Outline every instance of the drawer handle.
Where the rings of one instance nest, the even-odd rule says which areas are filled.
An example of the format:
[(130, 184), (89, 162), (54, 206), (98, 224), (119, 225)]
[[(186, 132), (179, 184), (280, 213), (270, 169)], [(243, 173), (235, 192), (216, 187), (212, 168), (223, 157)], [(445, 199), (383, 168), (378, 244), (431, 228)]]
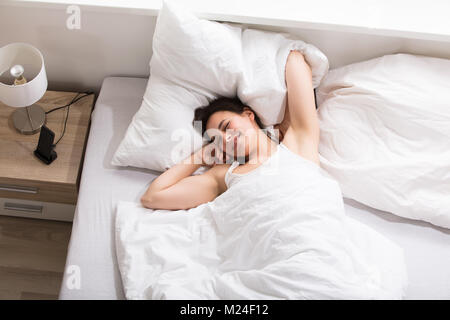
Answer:
[(4, 205), (4, 209), (9, 210), (20, 211), (38, 213), (42, 213), (43, 207), (44, 206), (32, 205), (25, 204), (11, 203), (5, 202)]
[(15, 192), (26, 193), (37, 194), (38, 192), (38, 188), (34, 187), (29, 187), (17, 186), (0, 184), (0, 191), (8, 191)]

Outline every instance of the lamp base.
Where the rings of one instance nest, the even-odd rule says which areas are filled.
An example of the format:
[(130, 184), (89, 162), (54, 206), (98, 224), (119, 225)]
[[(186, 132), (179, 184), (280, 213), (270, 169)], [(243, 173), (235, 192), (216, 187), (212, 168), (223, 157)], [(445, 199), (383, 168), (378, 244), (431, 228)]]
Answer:
[(22, 134), (29, 135), (34, 134), (40, 131), (41, 127), (45, 124), (46, 119), (46, 115), (44, 110), (38, 104), (34, 104), (27, 107), (16, 109), (18, 110), (14, 111), (12, 117), (15, 128)]

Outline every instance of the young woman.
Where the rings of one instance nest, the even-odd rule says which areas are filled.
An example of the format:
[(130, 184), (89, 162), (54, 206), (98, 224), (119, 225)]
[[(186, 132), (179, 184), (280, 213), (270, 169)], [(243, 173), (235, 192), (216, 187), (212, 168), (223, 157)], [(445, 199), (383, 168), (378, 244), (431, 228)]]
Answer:
[[(243, 175), (248, 173), (255, 169), (271, 158), (278, 148), (284, 148), (319, 166), (318, 148), (319, 138), (319, 125), (315, 105), (311, 70), (300, 51), (291, 51), (286, 62), (285, 75), (287, 90), (287, 106), (283, 122), (275, 128), (280, 130), (280, 145), (269, 137), (262, 129), (261, 122), (255, 113), (250, 107), (243, 105), (238, 99), (220, 99), (196, 110), (194, 120), (202, 121), (202, 131), (214, 132), (214, 140), (184, 160), (163, 173), (153, 181), (141, 199), (143, 206), (153, 209), (167, 209), (171, 210), (188, 209), (213, 200), (230, 187), (230, 176)], [(213, 146), (217, 150), (223, 150), (223, 159), (236, 159), (240, 157), (245, 157), (245, 163), (239, 166), (239, 162), (211, 164), (207, 155)], [(191, 176), (199, 167), (206, 164), (210, 164), (212, 168), (200, 175)]]

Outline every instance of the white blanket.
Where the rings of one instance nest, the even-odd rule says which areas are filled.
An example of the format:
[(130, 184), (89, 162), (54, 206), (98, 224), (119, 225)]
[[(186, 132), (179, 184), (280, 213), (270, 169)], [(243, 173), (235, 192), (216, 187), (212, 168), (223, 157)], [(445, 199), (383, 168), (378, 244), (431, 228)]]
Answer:
[(450, 229), (450, 60), (407, 54), (393, 54), (341, 67), (330, 71), (323, 80), (317, 91), (318, 113), (320, 121), (320, 160), (324, 169), (338, 181), (345, 197), (353, 199), (371, 207), (407, 218), (426, 221)]
[(213, 201), (189, 210), (167, 211), (146, 209), (135, 203), (121, 202), (117, 208), (116, 231), (116, 243), (118, 260), (127, 299), (399, 299), (404, 295), (407, 277), (402, 249), (373, 230), (345, 215), (340, 186), (323, 169), (280, 145), (274, 155), (260, 166), (244, 176)]

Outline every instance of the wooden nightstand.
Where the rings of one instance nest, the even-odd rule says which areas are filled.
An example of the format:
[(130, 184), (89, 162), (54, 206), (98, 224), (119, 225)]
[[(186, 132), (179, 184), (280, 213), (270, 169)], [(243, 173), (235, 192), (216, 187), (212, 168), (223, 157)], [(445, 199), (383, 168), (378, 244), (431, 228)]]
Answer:
[[(37, 146), (39, 133), (32, 135), (23, 135), (17, 132), (12, 123), (11, 114), (15, 109), (0, 103), (0, 215), (5, 215), (67, 221), (72, 221), (78, 194), (78, 190), (86, 141), (89, 132), (90, 118), (94, 102), (94, 94), (81, 99), (71, 106), (64, 136), (55, 149), (58, 155), (56, 160), (49, 165), (42, 163), (33, 153)], [(45, 111), (70, 103), (77, 93), (69, 92), (47, 91), (43, 98), (37, 102)], [(67, 107), (47, 114), (46, 126), (55, 133), (55, 143), (62, 134)]]

